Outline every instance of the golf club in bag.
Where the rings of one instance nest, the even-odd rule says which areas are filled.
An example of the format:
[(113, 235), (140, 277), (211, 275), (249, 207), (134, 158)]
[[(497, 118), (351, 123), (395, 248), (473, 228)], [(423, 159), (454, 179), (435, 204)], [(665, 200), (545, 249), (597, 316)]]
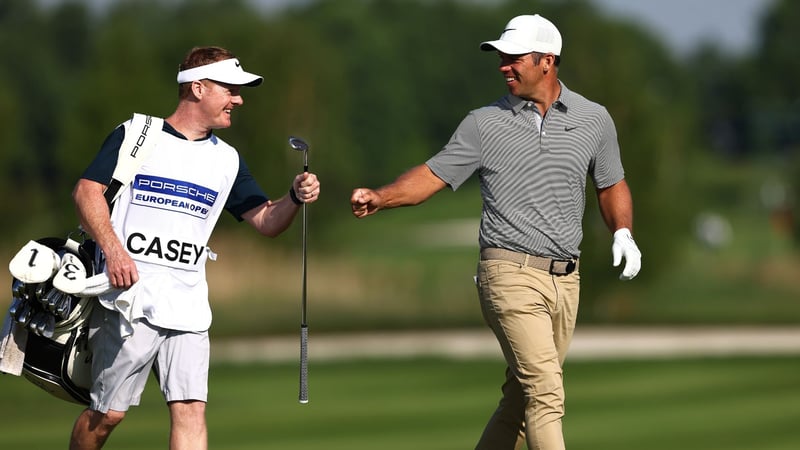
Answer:
[[(302, 282), (301, 305), (301, 330), (300, 353), (300, 373), (299, 402), (303, 404), (308, 403), (308, 335), (307, 312), (307, 220), (307, 204), (303, 202), (302, 209)], [(309, 146), (304, 140), (290, 135), (288, 142), (292, 149), (303, 152), (303, 160), (304, 162), (303, 171), (308, 173), (308, 152)]]

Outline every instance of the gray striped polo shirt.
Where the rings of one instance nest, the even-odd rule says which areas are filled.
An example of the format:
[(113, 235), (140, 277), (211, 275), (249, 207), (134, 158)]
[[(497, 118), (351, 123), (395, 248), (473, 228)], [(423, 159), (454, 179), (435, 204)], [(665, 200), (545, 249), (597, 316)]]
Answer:
[(571, 91), (561, 82), (561, 94), (549, 109), (542, 123), (541, 132), (536, 128), (534, 103), (509, 94), (488, 106), (471, 111), (456, 130), (447, 145), (426, 163), (435, 174), (455, 190), (477, 170), (479, 178), (483, 205), (478, 244), (483, 248), (494, 247), (543, 256), (561, 258), (578, 258), (580, 253), (587, 173), (597, 188), (613, 186), (624, 178), (615, 126), (606, 108)]

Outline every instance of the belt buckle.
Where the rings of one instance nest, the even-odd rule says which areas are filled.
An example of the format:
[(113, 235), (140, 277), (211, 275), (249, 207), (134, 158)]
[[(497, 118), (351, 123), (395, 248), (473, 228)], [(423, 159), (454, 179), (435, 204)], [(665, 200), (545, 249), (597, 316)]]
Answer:
[[(563, 260), (551, 259), (549, 270), (549, 273), (552, 275), (561, 276), (571, 274), (576, 268), (576, 262), (573, 260)], [(564, 263), (566, 264), (565, 268), (563, 272), (555, 272), (555, 263)]]

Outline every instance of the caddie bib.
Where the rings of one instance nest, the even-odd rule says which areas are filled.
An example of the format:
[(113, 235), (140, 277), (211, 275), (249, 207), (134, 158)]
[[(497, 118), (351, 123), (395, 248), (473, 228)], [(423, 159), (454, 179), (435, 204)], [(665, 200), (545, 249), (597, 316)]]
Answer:
[[(144, 161), (131, 182), (121, 193), (111, 215), (112, 225), (120, 240), (136, 263), (140, 276), (136, 292), (136, 304), (131, 318), (146, 317), (152, 324), (167, 328), (191, 331), (207, 330), (211, 320), (204, 266), (209, 254), (207, 242), (223, 210), (239, 169), (239, 158), (235, 149), (215, 136), (199, 141), (187, 141), (160, 130), (156, 146), (149, 157)], [(114, 300), (100, 296), (108, 304)]]

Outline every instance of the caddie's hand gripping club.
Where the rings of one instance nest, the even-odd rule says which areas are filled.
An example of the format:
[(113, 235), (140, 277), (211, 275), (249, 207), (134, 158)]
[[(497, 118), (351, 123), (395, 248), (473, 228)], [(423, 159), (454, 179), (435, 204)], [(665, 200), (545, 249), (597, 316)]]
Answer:
[[(300, 352), (300, 373), (299, 402), (303, 404), (308, 403), (308, 335), (307, 312), (307, 297), (306, 293), (307, 279), (307, 206), (305, 201), (302, 206), (302, 283), (301, 306), (301, 329)], [(308, 173), (308, 144), (301, 138), (290, 136), (288, 141), (290, 146), (295, 150), (303, 152), (303, 160), (304, 162), (303, 171)]]

